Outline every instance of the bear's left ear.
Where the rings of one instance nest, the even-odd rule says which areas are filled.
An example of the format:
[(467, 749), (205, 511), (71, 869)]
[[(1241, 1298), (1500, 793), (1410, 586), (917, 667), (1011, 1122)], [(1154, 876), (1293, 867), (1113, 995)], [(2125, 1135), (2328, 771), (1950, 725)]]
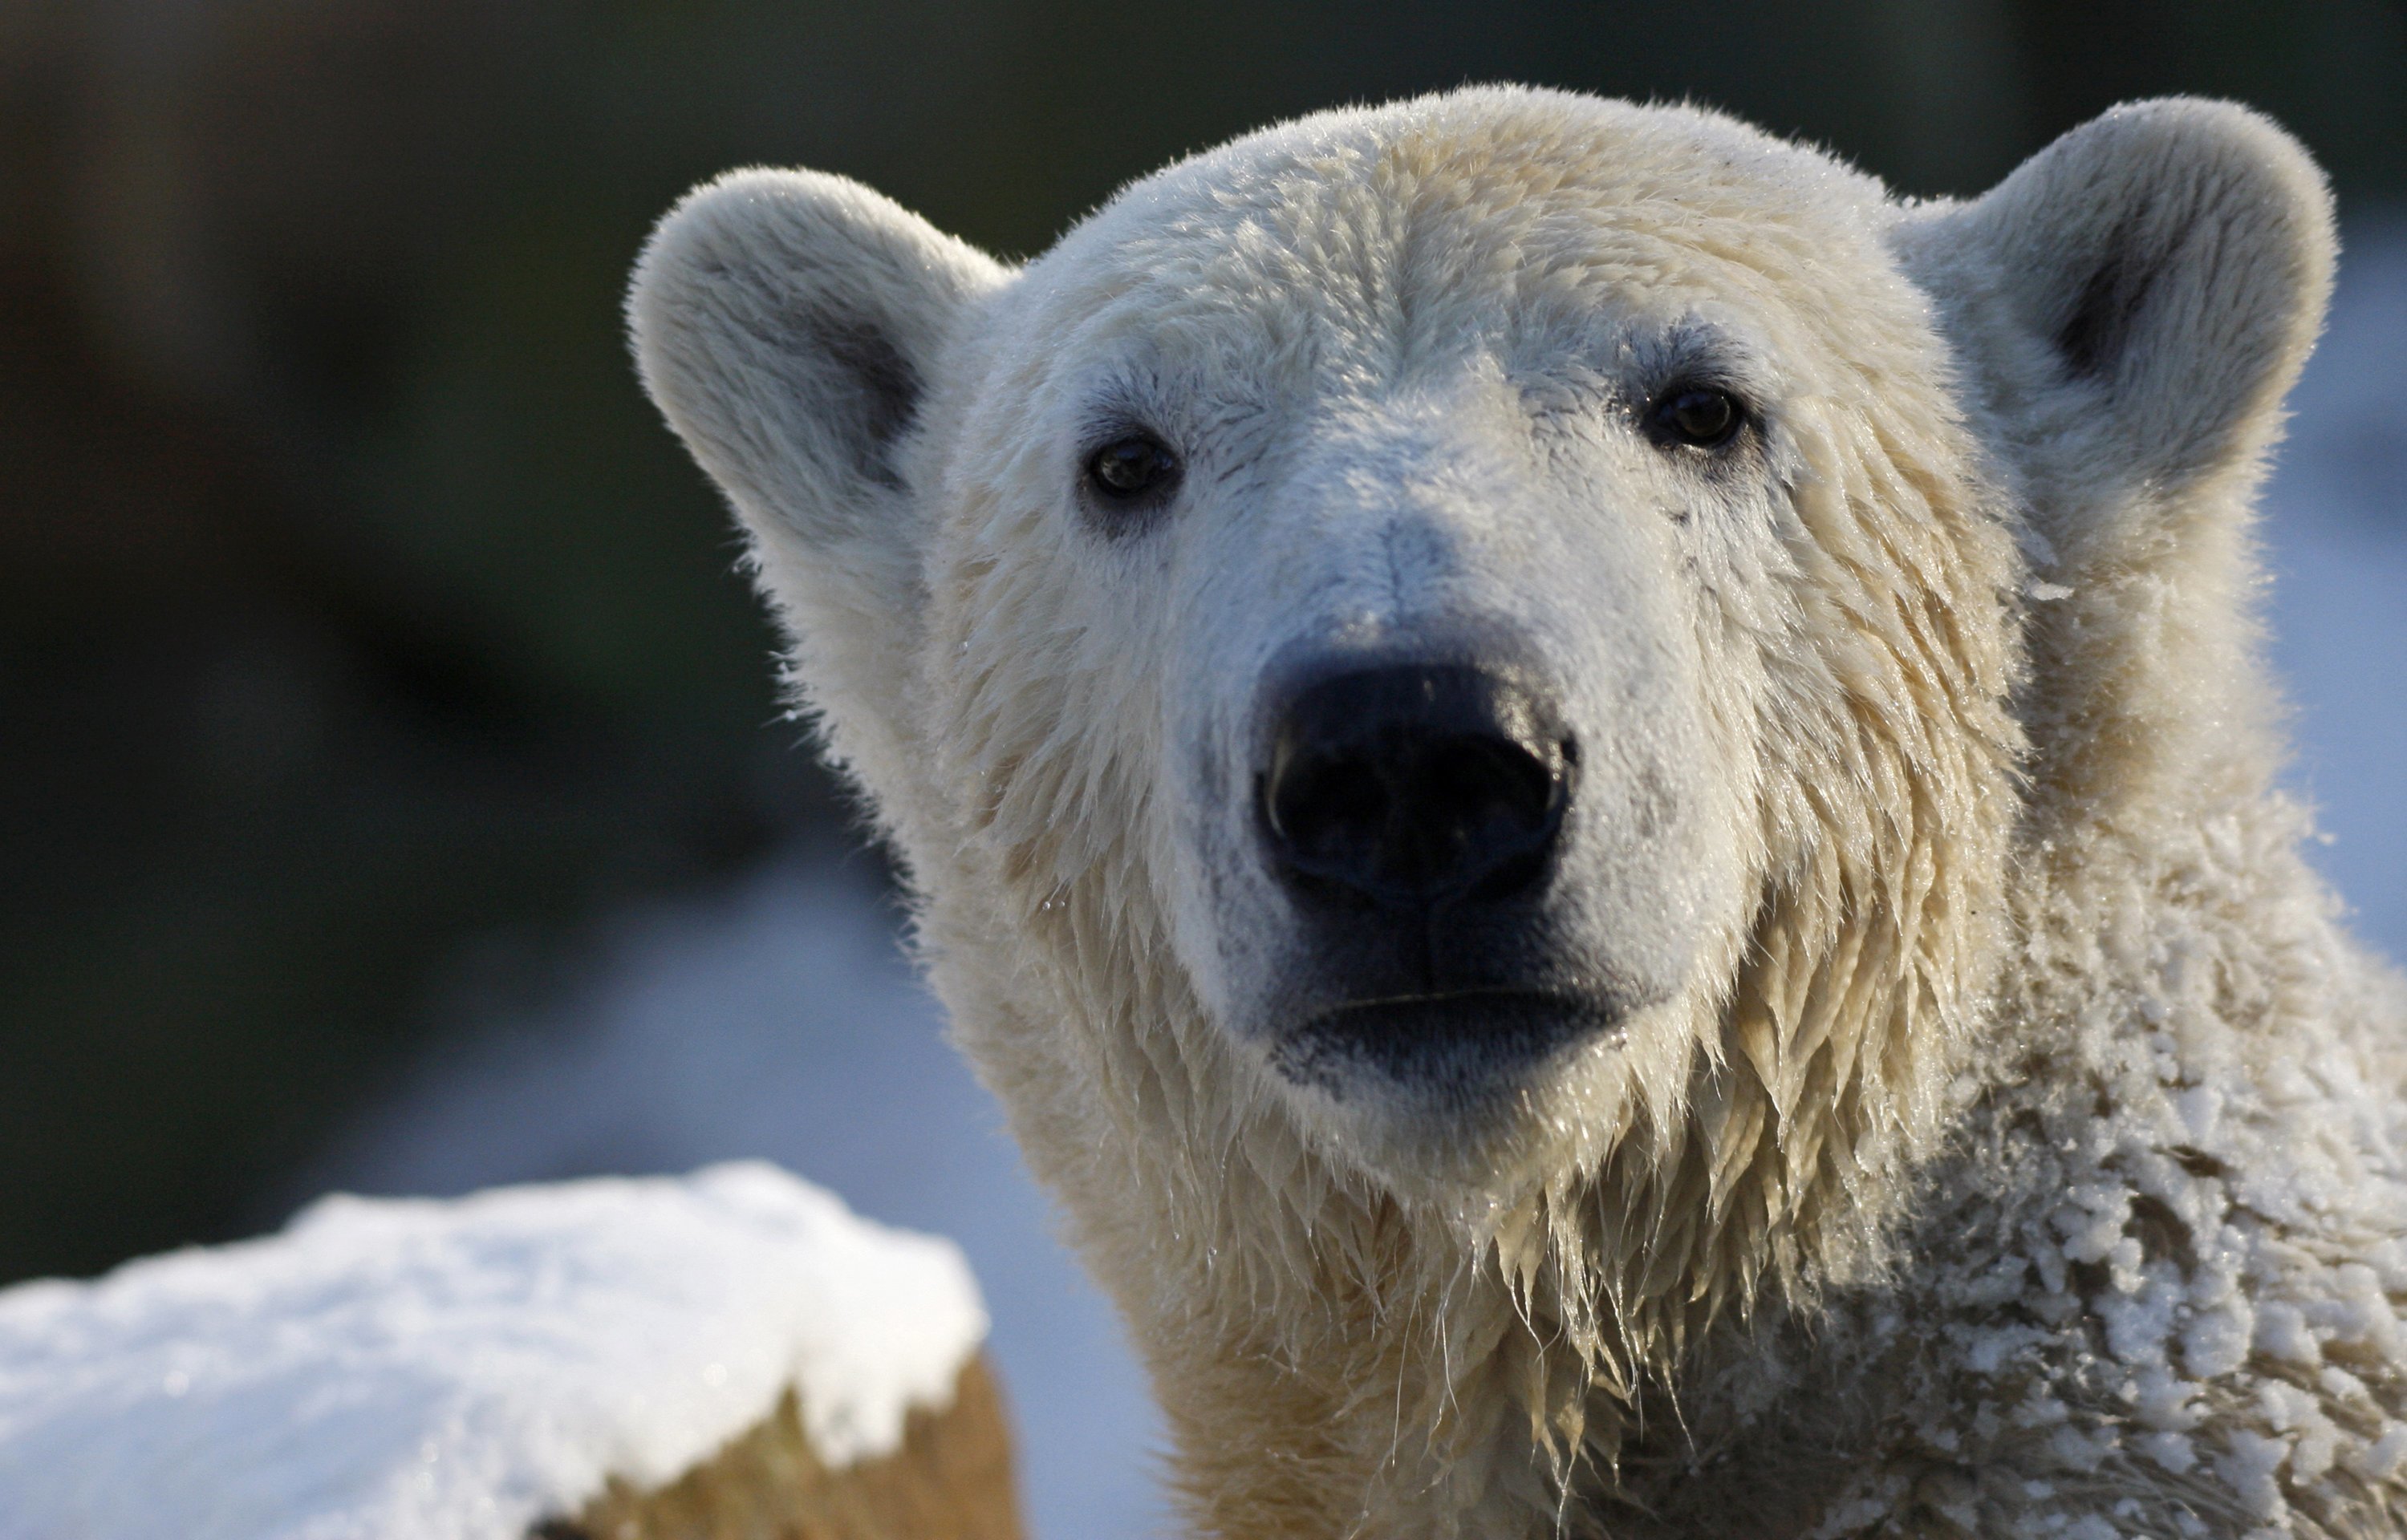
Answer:
[[(2229, 103), (2172, 98), (2121, 106), (2063, 135), (1977, 201), (1909, 211), (1896, 237), (1906, 269), (1932, 298), (1973, 392), (1975, 415), (1988, 419), (2043, 519), (2148, 493), (2154, 502), (2229, 471), (2251, 473), (2280, 428), (2280, 404), (2311, 348), (2329, 300), (2336, 254), (2329, 193), (2318, 170), (2299, 143), (2259, 115)], [(2101, 530), (2047, 529), (2077, 546)]]
[(912, 760), (898, 713), (921, 619), (926, 508), (910, 483), (908, 444), (953, 346), (977, 304), (1009, 276), (1001, 264), (856, 181), (807, 170), (733, 172), (693, 191), (660, 222), (638, 262), (627, 304), (632, 342), (646, 388), (691, 452), (725, 492), (748, 533), (761, 584), (790, 633), (793, 677), (823, 717), (833, 752), (875, 796), (891, 793)]

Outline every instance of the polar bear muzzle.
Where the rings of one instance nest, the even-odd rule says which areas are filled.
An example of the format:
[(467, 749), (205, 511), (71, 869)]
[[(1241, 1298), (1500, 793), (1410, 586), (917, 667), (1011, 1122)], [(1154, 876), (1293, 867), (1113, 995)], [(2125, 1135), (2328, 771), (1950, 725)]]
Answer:
[(1577, 740), (1561, 723), (1558, 703), (1524, 669), (1398, 660), (1366, 666), (1351, 661), (1275, 689), (1253, 792), (1265, 858), (1313, 936), (1334, 1000), (1290, 1027), (1270, 1058), (1281, 1074), (1342, 1096), (1346, 1070), (1364, 1068), (1403, 1082), (1433, 1078), (1456, 1091), (1617, 1024), (1627, 1007), (1613, 992), (1563, 987), (1531, 945), (1580, 768)]

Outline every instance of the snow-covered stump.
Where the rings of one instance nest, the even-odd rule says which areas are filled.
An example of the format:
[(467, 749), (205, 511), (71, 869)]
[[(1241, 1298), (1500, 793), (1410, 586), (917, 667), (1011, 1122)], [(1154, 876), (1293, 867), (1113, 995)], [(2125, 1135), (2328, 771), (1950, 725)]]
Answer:
[(1019, 1533), (1002, 1404), (978, 1350), (987, 1323), (967, 1267), (950, 1243), (869, 1225), (827, 1194), (765, 1165), (715, 1166), (684, 1180), (604, 1180), (497, 1190), (456, 1201), (325, 1199), (275, 1237), (142, 1260), (91, 1283), (44, 1281), (0, 1292), (0, 1540), (175, 1534), (182, 1540), (1015, 1540)]

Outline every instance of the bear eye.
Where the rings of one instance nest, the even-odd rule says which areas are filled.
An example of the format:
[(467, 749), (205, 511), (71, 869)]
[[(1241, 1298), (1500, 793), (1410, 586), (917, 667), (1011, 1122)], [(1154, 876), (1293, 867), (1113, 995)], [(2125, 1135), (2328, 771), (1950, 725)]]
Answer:
[(1732, 438), (1744, 420), (1744, 411), (1734, 395), (1719, 388), (1682, 385), (1664, 391), (1647, 410), (1647, 426), (1659, 442), (1701, 449), (1716, 449)]
[(1113, 502), (1128, 502), (1163, 492), (1176, 480), (1180, 467), (1176, 457), (1152, 434), (1134, 431), (1111, 441), (1093, 451), (1085, 464), (1088, 485), (1104, 500)]

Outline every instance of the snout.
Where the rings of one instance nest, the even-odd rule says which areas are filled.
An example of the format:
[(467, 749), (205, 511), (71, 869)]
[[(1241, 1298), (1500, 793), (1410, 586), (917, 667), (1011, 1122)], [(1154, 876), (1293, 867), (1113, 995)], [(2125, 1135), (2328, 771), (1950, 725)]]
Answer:
[(1534, 669), (1451, 659), (1360, 661), (1314, 671), (1272, 697), (1263, 714), (1253, 792), (1260, 851), (1286, 902), (1300, 967), (1290, 979), (1271, 1060), (1288, 1078), (1342, 1095), (1368, 1070), (1386, 1085), (1456, 1103), (1503, 1088), (1564, 1046), (1614, 1029), (1634, 999), (1625, 982), (1568, 933), (1577, 906), (1562, 893), (1562, 865), (1580, 795), (1582, 752), (1560, 702)]
[(1506, 900), (1528, 890), (1545, 868), (1576, 781), (1577, 747), (1543, 695), (1521, 681), (1474, 666), (1398, 664), (1344, 672), (1303, 686), (1278, 709), (1257, 793), (1259, 815), (1275, 869), (1300, 906), (1360, 913), (1367, 924), (1418, 925), (1438, 910)]

